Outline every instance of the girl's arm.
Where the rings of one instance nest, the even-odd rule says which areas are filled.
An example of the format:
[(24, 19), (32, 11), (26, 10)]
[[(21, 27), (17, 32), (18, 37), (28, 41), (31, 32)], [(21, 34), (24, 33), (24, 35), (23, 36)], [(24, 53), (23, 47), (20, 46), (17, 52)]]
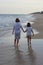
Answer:
[(34, 33), (33, 30), (31, 30), (33, 34), (34, 37)]

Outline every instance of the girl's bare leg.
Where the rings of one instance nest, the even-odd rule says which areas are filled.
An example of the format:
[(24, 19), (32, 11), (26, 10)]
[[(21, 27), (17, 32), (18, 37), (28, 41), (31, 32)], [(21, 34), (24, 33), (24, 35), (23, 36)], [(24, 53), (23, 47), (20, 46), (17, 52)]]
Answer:
[(29, 39), (29, 46), (31, 46), (31, 36)]
[(30, 38), (30, 45), (31, 43), (31, 36)]
[(28, 44), (29, 47), (29, 38), (27, 38)]
[(19, 39), (17, 39), (17, 46), (18, 48)]

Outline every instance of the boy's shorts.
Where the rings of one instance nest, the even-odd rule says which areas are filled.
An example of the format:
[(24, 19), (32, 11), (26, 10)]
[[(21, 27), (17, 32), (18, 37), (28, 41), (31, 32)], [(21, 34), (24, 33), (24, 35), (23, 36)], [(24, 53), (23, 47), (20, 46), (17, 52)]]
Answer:
[(20, 39), (20, 33), (15, 33), (15, 39)]

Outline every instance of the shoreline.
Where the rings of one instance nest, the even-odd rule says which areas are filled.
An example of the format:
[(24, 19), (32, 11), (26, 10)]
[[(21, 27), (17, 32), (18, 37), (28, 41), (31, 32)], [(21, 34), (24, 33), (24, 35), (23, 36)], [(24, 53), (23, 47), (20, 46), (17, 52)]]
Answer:
[[(36, 18), (34, 19), (36, 20), (32, 21), (31, 22), (33, 29), (37, 30), (35, 31), (40, 33), (34, 35), (34, 38), (32, 35), (32, 39), (43, 39), (43, 14), (31, 14), (34, 15), (32, 16)], [(2, 32), (0, 36), (4, 37), (2, 36), (5, 35), (7, 36), (7, 33), (5, 33), (8, 32), (8, 35), (9, 33), (11, 36), (10, 32), (9, 32), (10, 31), (12, 30), (10, 28), (9, 30), (9, 31), (7, 31), (6, 30), (5, 28), (5, 31), (4, 31), (1, 30), (0, 32)], [(26, 26), (27, 21), (25, 24)], [(23, 24), (24, 26), (24, 23)], [(3, 34), (3, 32), (4, 32), (4, 33)], [(21, 35), (22, 35), (22, 34), (21, 33)]]

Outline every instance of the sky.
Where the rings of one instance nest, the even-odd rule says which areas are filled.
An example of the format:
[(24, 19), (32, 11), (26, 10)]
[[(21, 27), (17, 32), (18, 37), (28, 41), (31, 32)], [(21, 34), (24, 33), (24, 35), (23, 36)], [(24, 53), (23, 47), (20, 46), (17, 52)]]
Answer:
[(43, 11), (43, 0), (0, 0), (0, 14), (26, 14), (34, 12)]

